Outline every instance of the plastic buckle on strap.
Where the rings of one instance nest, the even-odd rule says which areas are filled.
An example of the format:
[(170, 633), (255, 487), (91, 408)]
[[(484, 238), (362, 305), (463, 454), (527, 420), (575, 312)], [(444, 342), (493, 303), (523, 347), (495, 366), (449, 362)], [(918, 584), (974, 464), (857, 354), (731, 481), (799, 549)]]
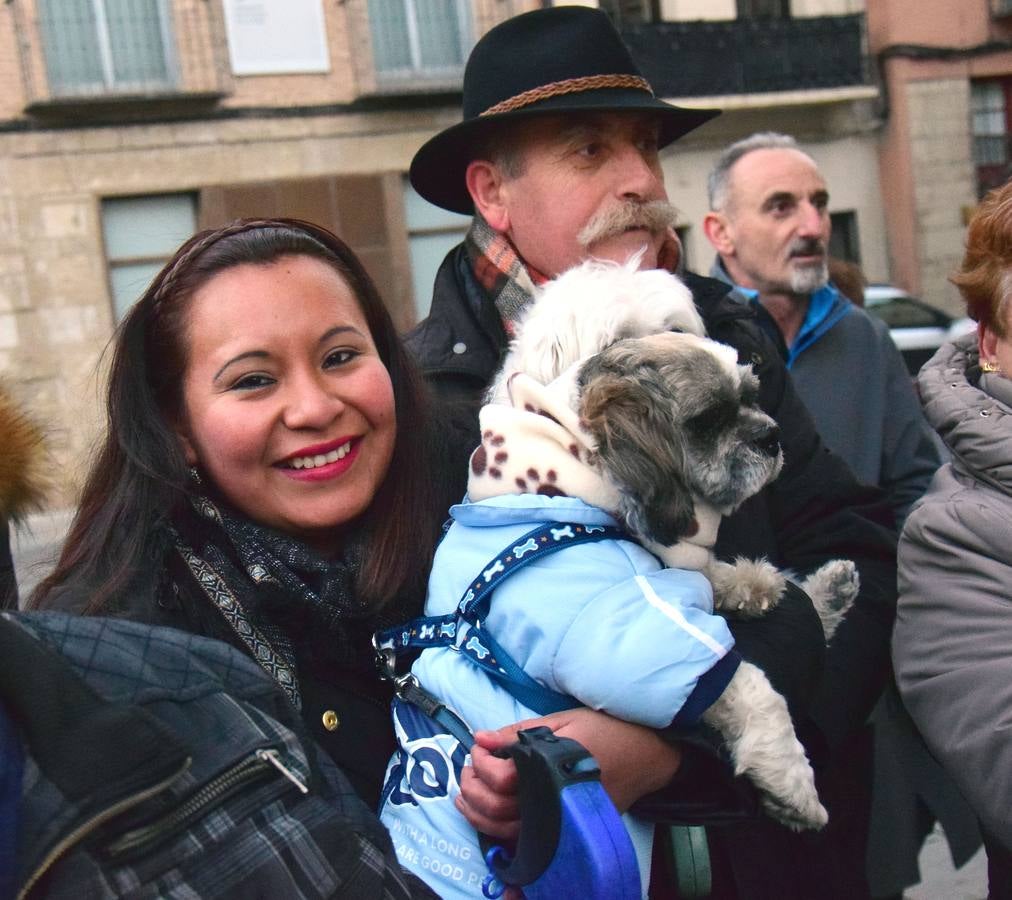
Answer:
[(393, 678), (394, 689), (397, 696), (409, 702), (413, 702), (417, 704), (414, 694), (420, 687), (420, 684), (414, 675), (409, 672), (404, 675)]
[(396, 683), (398, 680), (396, 673), (396, 651), (391, 647), (381, 647), (376, 634), (372, 634), (372, 644), (374, 652), (374, 661), (381, 679), (385, 681), (390, 681)]

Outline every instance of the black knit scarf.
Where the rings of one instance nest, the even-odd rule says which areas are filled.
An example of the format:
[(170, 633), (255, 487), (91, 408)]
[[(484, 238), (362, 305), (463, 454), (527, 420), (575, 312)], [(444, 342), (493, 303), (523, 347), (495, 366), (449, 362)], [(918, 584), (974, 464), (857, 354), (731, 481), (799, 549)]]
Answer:
[(296, 704), (300, 704), (296, 672), (310, 669), (320, 672), (337, 668), (364, 671), (373, 669), (372, 633), (416, 616), (414, 606), (398, 597), (377, 611), (357, 597), (356, 584), (365, 546), (361, 534), (350, 533), (338, 558), (324, 559), (298, 540), (251, 521), (221, 502), (199, 494), (190, 501), (195, 514), (177, 525), (173, 540), (194, 578), (256, 660), (282, 685)]

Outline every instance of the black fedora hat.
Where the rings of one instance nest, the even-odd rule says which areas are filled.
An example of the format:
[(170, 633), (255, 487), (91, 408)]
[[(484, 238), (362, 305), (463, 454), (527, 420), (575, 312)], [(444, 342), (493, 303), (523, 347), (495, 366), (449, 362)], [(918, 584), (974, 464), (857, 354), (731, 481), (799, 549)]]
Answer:
[(476, 140), (494, 123), (569, 112), (634, 111), (657, 113), (662, 147), (720, 114), (718, 109), (684, 109), (657, 99), (634, 62), (626, 46), (604, 11), (580, 6), (561, 6), (524, 13), (495, 26), (476, 44), (469, 57), (463, 78), (463, 121), (437, 134), (417, 151), (410, 168), (410, 182), (422, 197), (445, 209), (464, 214), (472, 213), (472, 202), (465, 184), (465, 170), (471, 160)]

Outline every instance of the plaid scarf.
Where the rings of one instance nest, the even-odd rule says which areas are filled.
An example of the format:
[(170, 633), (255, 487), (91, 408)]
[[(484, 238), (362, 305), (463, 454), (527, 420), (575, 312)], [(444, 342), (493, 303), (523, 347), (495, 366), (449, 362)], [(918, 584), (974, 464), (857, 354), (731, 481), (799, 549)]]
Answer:
[(481, 287), (492, 297), (507, 335), (512, 338), (520, 314), (531, 301), (536, 287), (550, 280), (523, 261), (507, 237), (493, 230), (476, 211), (465, 242), (474, 274)]

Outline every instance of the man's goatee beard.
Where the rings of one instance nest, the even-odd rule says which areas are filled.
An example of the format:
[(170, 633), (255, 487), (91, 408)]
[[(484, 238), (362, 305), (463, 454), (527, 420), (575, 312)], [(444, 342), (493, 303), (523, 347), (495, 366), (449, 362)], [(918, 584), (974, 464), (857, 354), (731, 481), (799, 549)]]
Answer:
[(811, 294), (825, 286), (829, 280), (828, 264), (824, 261), (817, 265), (810, 265), (798, 268), (792, 269), (790, 279), (790, 287), (793, 294), (804, 295)]

